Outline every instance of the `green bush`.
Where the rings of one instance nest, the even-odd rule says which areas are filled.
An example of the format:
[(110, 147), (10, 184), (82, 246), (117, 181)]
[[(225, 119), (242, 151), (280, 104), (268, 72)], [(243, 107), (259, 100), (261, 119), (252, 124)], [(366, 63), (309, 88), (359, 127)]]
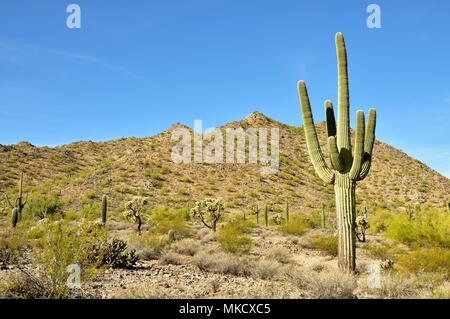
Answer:
[(169, 230), (173, 230), (182, 235), (182, 236), (186, 236), (190, 231), (189, 227), (186, 223), (190, 217), (186, 209), (170, 209), (166, 207), (161, 206), (151, 210), (149, 214), (148, 223), (153, 226), (152, 232), (158, 234), (167, 234)]
[(37, 193), (32, 193), (29, 197), (28, 202), (24, 209), (24, 216), (28, 216), (37, 217), (43, 219), (51, 216), (61, 212), (61, 203), (60, 198), (58, 193), (54, 192), (51, 192), (45, 195)]
[(433, 247), (431, 248), (421, 248), (408, 253), (403, 254), (397, 257), (395, 266), (400, 272), (420, 274), (426, 272), (436, 274), (440, 273), (445, 275), (447, 279), (450, 278), (450, 250), (442, 248)]
[(249, 251), (253, 245), (252, 239), (245, 234), (248, 230), (245, 224), (237, 221), (233, 221), (228, 223), (221, 228), (218, 232), (216, 237), (222, 249), (228, 252), (235, 253), (239, 253)]
[(430, 247), (435, 246), (445, 248), (450, 246), (450, 214), (433, 209), (428, 209), (428, 210), (417, 212), (411, 220), (406, 214), (398, 214), (393, 216), (390, 220), (385, 231), (385, 236), (411, 246), (415, 246)]
[(373, 215), (369, 215), (370, 228), (368, 229), (368, 233), (379, 233), (385, 231), (393, 218), (394, 218), (395, 215), (390, 211), (385, 209), (380, 209), (375, 211)]
[(332, 256), (337, 256), (338, 254), (338, 240), (337, 236), (331, 235), (317, 235), (312, 238), (312, 239), (311, 243), (315, 249), (317, 249), (326, 253)]
[(69, 298), (72, 292), (66, 285), (69, 274), (66, 269), (69, 265), (78, 264), (82, 270), (81, 275), (81, 283), (89, 282), (100, 270), (101, 260), (101, 255), (96, 259), (92, 259), (92, 247), (94, 247), (106, 239), (106, 233), (104, 228), (88, 221), (78, 225), (71, 225), (63, 220), (45, 224), (46, 234), (38, 239), (33, 249), (32, 259), (34, 272), (23, 272), (23, 277), (20, 281), (27, 285), (26, 290), (21, 287), (15, 287), (15, 296), (19, 298)]
[(289, 223), (285, 224), (280, 227), (281, 232), (285, 233), (286, 234), (297, 235), (301, 235), (305, 233), (309, 228), (309, 226), (306, 220), (301, 216), (297, 214), (293, 215), (293, 213), (290, 217)]

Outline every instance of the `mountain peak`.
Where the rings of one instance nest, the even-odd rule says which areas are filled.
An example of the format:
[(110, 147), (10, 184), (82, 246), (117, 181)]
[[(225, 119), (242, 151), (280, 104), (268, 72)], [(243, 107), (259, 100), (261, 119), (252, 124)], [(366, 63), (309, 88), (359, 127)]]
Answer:
[(247, 122), (250, 124), (266, 124), (273, 123), (273, 120), (267, 116), (260, 112), (256, 111), (255, 111), (246, 116), (246, 117), (242, 120)]

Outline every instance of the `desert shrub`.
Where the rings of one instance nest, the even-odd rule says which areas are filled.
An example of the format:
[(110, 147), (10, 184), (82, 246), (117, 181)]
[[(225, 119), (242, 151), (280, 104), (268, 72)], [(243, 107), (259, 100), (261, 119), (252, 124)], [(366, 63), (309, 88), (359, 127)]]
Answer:
[(250, 274), (250, 267), (249, 263), (246, 259), (242, 258), (238, 258), (233, 255), (220, 252), (221, 253), (214, 253), (207, 251), (202, 251), (196, 254), (195, 254), (192, 260), (192, 264), (198, 267), (200, 270), (225, 274), (240, 275), (246, 275)]
[(175, 265), (179, 265), (183, 264), (183, 259), (181, 255), (170, 251), (166, 252), (165, 252), (161, 255), (160, 260), (161, 264), (166, 265), (170, 264)]
[(394, 252), (390, 248), (388, 245), (384, 244), (383, 245), (378, 243), (372, 243), (365, 245), (364, 248), (369, 255), (376, 258), (383, 259), (392, 259), (394, 255)]
[(178, 253), (183, 255), (194, 256), (199, 250), (201, 246), (199, 242), (195, 240), (191, 239), (185, 239), (175, 243), (173, 246), (173, 250)]
[(4, 233), (0, 233), (0, 270), (5, 269), (9, 266), (17, 263), (19, 259), (25, 251), (26, 247), (26, 241), (23, 235), (18, 232), (14, 231), (8, 231)]
[(133, 239), (129, 241), (133, 249), (135, 249), (140, 259), (148, 260), (157, 259), (161, 256), (165, 249), (168, 245), (169, 247), (170, 241), (167, 235), (161, 235), (155, 234), (148, 232), (141, 236), (133, 237)]
[(332, 256), (337, 256), (338, 254), (338, 240), (337, 236), (331, 235), (317, 235), (312, 238), (311, 243), (313, 247), (314, 248), (324, 252)]
[(419, 274), (423, 273), (444, 274), (448, 278), (450, 278), (450, 250), (436, 247), (429, 248), (421, 248), (398, 256), (396, 260), (396, 268), (402, 273), (410, 273)]
[(148, 222), (152, 227), (152, 232), (160, 234), (167, 234), (169, 230), (173, 230), (182, 236), (186, 236), (189, 232), (189, 227), (186, 223), (187, 220), (189, 220), (189, 215), (187, 215), (185, 209), (170, 209), (166, 207), (161, 206), (151, 210), (148, 218)]
[(247, 228), (242, 224), (236, 221), (230, 222), (223, 226), (218, 232), (216, 237), (222, 249), (228, 252), (235, 253), (239, 253), (249, 251), (253, 245), (253, 242), (251, 238), (245, 234)]
[(276, 276), (280, 271), (281, 265), (278, 261), (269, 259), (261, 259), (253, 264), (251, 268), (252, 275), (258, 278), (263, 279), (270, 279)]
[(384, 209), (379, 209), (374, 212), (374, 214), (369, 216), (370, 222), (371, 227), (368, 230), (369, 233), (378, 233), (382, 232), (386, 230), (391, 221), (394, 216), (394, 214), (388, 210)]
[(416, 286), (413, 281), (410, 277), (398, 276), (390, 274), (383, 277), (381, 283), (381, 287), (375, 291), (378, 298), (391, 298), (395, 299), (410, 298), (415, 298), (418, 296), (419, 292)]
[(32, 254), (33, 266), (34, 272), (24, 272), (23, 280), (33, 286), (27, 291), (22, 291), (22, 298), (68, 298), (72, 292), (66, 284), (69, 274), (65, 269), (70, 265), (76, 264), (80, 266), (83, 271), (81, 273), (81, 282), (86, 283), (98, 272), (101, 260), (99, 255), (97, 259), (93, 259), (91, 255), (93, 247), (97, 245), (107, 237), (103, 227), (99, 227), (92, 223), (86, 222), (76, 226), (72, 226), (62, 221), (47, 224), (47, 234), (38, 240)]
[(100, 212), (101, 210), (100, 203), (96, 202), (88, 202), (83, 204), (79, 212), (79, 215), (88, 220), (94, 220), (100, 217)]
[(28, 202), (24, 209), (24, 215), (35, 217), (42, 219), (54, 214), (61, 213), (61, 203), (59, 195), (57, 192), (51, 192), (47, 194), (32, 193), (29, 197)]
[(284, 247), (272, 247), (268, 252), (268, 257), (282, 264), (287, 264), (291, 262), (291, 255), (288, 249)]
[(306, 286), (306, 289), (311, 298), (316, 299), (349, 299), (354, 298), (353, 292), (356, 287), (356, 280), (353, 276), (339, 272), (333, 272), (327, 273), (313, 274), (304, 278), (303, 281)]
[(297, 235), (301, 235), (305, 233), (308, 229), (309, 227), (307, 223), (304, 218), (300, 215), (296, 214), (291, 216), (288, 224), (285, 224), (279, 228), (281, 231), (286, 234)]
[(385, 234), (387, 237), (412, 246), (436, 246), (444, 248), (446, 247), (450, 247), (450, 214), (440, 211), (432, 209), (428, 209), (428, 210), (417, 212), (411, 220), (406, 214), (398, 214), (392, 217), (386, 229)]

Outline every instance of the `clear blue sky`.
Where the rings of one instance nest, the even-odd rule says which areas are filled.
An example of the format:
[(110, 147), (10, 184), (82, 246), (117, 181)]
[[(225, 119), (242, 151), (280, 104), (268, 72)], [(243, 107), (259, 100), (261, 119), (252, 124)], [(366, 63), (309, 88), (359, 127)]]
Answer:
[[(303, 79), (307, 81), (316, 120), (323, 120), (323, 99), (336, 100), (337, 92), (334, 35), (338, 30), (344, 33), (348, 48), (352, 117), (358, 108), (377, 107), (379, 117), (376, 137), (403, 150), (445, 175), (450, 177), (450, 0), (420, 1), (347, 1), (185, 0), (146, 1), (92, 0), (57, 1), (53, 0), (2, 0), (0, 7), (0, 144), (11, 144), (26, 140), (36, 145), (58, 145), (80, 140), (102, 141), (129, 136), (151, 136), (180, 121), (192, 127), (194, 119), (203, 119), (205, 128), (242, 118), (256, 109), (273, 118), (292, 125), (301, 125), (296, 89), (296, 80)], [(72, 2), (80, 4), (82, 29), (76, 30), (66, 28), (66, 6)], [(382, 29), (368, 29), (366, 6), (374, 2), (381, 6)]]

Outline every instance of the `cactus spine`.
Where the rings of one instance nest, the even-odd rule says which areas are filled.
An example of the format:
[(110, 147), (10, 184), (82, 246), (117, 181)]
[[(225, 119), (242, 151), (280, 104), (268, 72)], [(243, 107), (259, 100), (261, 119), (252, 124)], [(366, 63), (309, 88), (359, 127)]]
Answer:
[(102, 221), (103, 225), (106, 225), (107, 217), (107, 197), (108, 196), (104, 195), (102, 197)]
[(12, 227), (15, 228), (17, 224), (19, 217), (18, 209), (17, 208), (13, 208), (12, 213)]
[(336, 46), (338, 73), (338, 120), (336, 124), (332, 103), (328, 99), (325, 103), (326, 122), (328, 141), (328, 145), (331, 161), (331, 169), (326, 163), (319, 144), (311, 110), (307, 89), (304, 81), (298, 81), (298, 91), (307, 146), (310, 157), (317, 174), (325, 183), (334, 184), (338, 227), (338, 262), (341, 270), (353, 272), (356, 266), (355, 259), (356, 236), (354, 231), (355, 227), (356, 211), (355, 194), (356, 182), (365, 178), (370, 170), (373, 146), (375, 141), (376, 109), (370, 109), (366, 126), (363, 111), (357, 111), (355, 141), (353, 155), (350, 140), (349, 103), (349, 95), (346, 47), (342, 33), (336, 33)]

